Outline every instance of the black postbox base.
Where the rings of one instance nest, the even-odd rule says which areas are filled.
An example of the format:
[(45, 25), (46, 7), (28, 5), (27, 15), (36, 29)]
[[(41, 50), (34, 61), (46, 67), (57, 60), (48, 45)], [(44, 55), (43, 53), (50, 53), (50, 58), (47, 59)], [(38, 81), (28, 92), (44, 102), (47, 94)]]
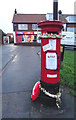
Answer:
[[(45, 89), (45, 90), (51, 94), (56, 95), (58, 92), (59, 94), (59, 83), (54, 84), (48, 83), (43, 82), (45, 81), (40, 80), (41, 87)], [(56, 98), (53, 98), (47, 95), (42, 91), (40, 91), (39, 98), (42, 98), (40, 100), (44, 105), (48, 105), (52, 106), (56, 105)]]
[(45, 83), (44, 81), (40, 80), (41, 87), (43, 88), (48, 92), (55, 95), (58, 93), (59, 93), (59, 85), (61, 84), (57, 83), (52, 84), (54, 83)]

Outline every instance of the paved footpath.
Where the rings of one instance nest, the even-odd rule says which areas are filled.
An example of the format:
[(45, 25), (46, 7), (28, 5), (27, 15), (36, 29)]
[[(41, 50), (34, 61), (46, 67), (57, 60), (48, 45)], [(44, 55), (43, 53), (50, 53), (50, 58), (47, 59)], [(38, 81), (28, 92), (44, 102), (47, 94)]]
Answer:
[(41, 95), (36, 101), (32, 102), (31, 99), (31, 95), (32, 89), (36, 81), (40, 80), (40, 69), (41, 67), (40, 56), (38, 55), (37, 54), (40, 49), (40, 47), (28, 46), (20, 46), (8, 45), (4, 45), (2, 48), (2, 70), (0, 73), (2, 72), (2, 118), (74, 118), (74, 97), (69, 94), (69, 90), (65, 87), (62, 89), (64, 90), (62, 93), (62, 106), (60, 110), (54, 105), (56, 104), (52, 104), (51, 100), (48, 98), (47, 100), (44, 96), (44, 100)]

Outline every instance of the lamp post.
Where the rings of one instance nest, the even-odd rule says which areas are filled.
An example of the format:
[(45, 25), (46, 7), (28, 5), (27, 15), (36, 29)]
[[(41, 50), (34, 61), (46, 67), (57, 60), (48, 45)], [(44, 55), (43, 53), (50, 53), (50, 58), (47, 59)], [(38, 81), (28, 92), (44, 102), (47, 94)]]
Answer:
[(58, 20), (58, 0), (53, 0), (53, 20)]

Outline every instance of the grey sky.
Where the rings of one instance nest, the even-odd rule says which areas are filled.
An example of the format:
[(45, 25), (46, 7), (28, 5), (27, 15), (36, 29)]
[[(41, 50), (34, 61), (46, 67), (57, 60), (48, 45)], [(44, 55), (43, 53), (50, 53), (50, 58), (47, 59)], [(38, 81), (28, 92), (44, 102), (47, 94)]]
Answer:
[[(6, 33), (10, 32), (9, 33), (13, 32), (12, 21), (13, 16), (15, 8), (16, 8), (18, 13), (23, 13), (27, 14), (31, 13), (29, 14), (34, 13), (42, 13), (40, 14), (52, 13), (53, 11), (53, 0), (1, 0), (0, 5), (0, 29), (1, 29)], [(59, 4), (58, 2), (58, 9), (63, 11), (61, 12), (64, 14), (74, 14), (74, 3), (76, 0), (58, 0)]]

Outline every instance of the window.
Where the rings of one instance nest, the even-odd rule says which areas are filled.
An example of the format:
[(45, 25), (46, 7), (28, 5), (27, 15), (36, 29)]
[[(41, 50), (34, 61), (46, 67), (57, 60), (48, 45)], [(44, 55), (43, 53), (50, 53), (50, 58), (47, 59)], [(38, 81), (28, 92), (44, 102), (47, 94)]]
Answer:
[(28, 24), (18, 24), (18, 30), (28, 30)]
[(69, 32), (76, 32), (76, 28), (72, 27), (68, 27), (67, 30)]
[(53, 20), (53, 13), (47, 13), (46, 16), (46, 20)]
[(74, 23), (76, 22), (76, 16), (69, 16), (67, 18), (66, 16), (66, 20), (69, 22)]
[(21, 41), (24, 42), (33, 42), (37, 40), (37, 35), (21, 35)]
[(40, 27), (39, 29), (37, 24), (32, 24), (32, 30), (41, 30), (41, 29)]
[(16, 31), (16, 24), (13, 24), (13, 31)]
[(32, 24), (32, 28), (33, 30), (37, 30), (38, 26), (37, 24)]

